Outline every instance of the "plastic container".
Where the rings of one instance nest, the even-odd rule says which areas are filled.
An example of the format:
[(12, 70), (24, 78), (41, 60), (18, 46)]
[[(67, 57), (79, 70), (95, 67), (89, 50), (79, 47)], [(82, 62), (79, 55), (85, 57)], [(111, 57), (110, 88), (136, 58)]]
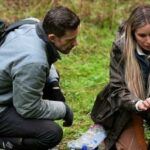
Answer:
[(75, 140), (68, 142), (68, 146), (71, 150), (75, 149), (73, 150), (93, 150), (95, 149), (102, 143), (106, 136), (106, 132), (102, 126), (97, 124), (96, 124), (92, 126), (83, 134), (83, 135), (76, 140)]

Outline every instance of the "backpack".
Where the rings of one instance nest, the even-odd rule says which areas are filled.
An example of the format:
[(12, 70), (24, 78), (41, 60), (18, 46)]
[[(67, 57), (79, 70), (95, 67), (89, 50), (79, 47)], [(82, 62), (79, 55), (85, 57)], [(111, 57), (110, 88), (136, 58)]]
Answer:
[(32, 18), (28, 18), (28, 19), (21, 20), (11, 24), (12, 25), (7, 26), (5, 22), (6, 21), (0, 20), (0, 47), (4, 42), (5, 40), (7, 35), (8, 35), (9, 32), (13, 31), (21, 26), (25, 24), (35, 24), (39, 22), (37, 19)]

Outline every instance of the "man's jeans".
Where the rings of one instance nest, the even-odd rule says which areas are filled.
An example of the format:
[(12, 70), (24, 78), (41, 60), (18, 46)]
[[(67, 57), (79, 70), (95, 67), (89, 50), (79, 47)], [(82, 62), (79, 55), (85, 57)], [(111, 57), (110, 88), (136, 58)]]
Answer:
[[(63, 136), (63, 132), (61, 127), (53, 121), (44, 119), (30, 119), (22, 118), (15, 110), (12, 106), (9, 108), (4, 112), (0, 113), (0, 148), (3, 148), (7, 150), (47, 150), (54, 147), (59, 144)], [(44, 89), (48, 92), (46, 93), (44, 91), (44, 96), (49, 99), (53, 99), (57, 101), (55, 94), (49, 86)], [(62, 101), (59, 98), (58, 101)], [(47, 94), (49, 92), (52, 94)]]
[(1, 113), (0, 116), (0, 147), (9, 150), (35, 150), (46, 150), (55, 146), (61, 141), (63, 134), (63, 132), (60, 126), (54, 122), (50, 120), (31, 119), (27, 119), (20, 117), (13, 107), (11, 107), (6, 110), (6, 111)]

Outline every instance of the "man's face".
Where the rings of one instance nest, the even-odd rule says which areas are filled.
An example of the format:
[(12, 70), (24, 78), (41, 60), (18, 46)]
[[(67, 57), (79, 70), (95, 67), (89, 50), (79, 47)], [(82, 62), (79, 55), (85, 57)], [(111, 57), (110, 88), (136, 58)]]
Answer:
[(65, 54), (69, 54), (72, 48), (77, 45), (77, 37), (79, 28), (78, 30), (78, 28), (75, 30), (70, 30), (66, 32), (64, 36), (60, 37), (57, 37), (57, 36), (53, 34), (53, 38), (51, 34), (48, 36), (49, 40), (53, 43), (54, 43), (54, 44), (58, 49), (61, 53)]

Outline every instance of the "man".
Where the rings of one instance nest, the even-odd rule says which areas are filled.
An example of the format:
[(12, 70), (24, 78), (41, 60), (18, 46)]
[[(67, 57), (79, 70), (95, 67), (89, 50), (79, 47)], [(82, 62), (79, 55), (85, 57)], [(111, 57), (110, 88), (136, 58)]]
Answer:
[[(0, 61), (1, 59), (0, 68), (0, 144), (1, 148), (9, 150), (47, 150), (56, 146), (61, 141), (63, 134), (63, 132), (60, 126), (53, 121), (59, 119), (64, 119), (64, 126), (71, 126), (73, 121), (73, 114), (68, 105), (64, 102), (65, 100), (59, 88), (57, 74), (55, 68), (51, 65), (60, 58), (58, 51), (64, 54), (68, 54), (77, 43), (76, 39), (77, 37), (80, 20), (76, 14), (66, 7), (59, 6), (48, 11), (43, 21), (36, 24), (25, 24), (14, 31), (9, 33), (4, 43), (0, 48)], [(47, 88), (51, 89), (50, 92), (55, 91), (52, 97)], [(48, 99), (51, 97), (55, 99)]]

